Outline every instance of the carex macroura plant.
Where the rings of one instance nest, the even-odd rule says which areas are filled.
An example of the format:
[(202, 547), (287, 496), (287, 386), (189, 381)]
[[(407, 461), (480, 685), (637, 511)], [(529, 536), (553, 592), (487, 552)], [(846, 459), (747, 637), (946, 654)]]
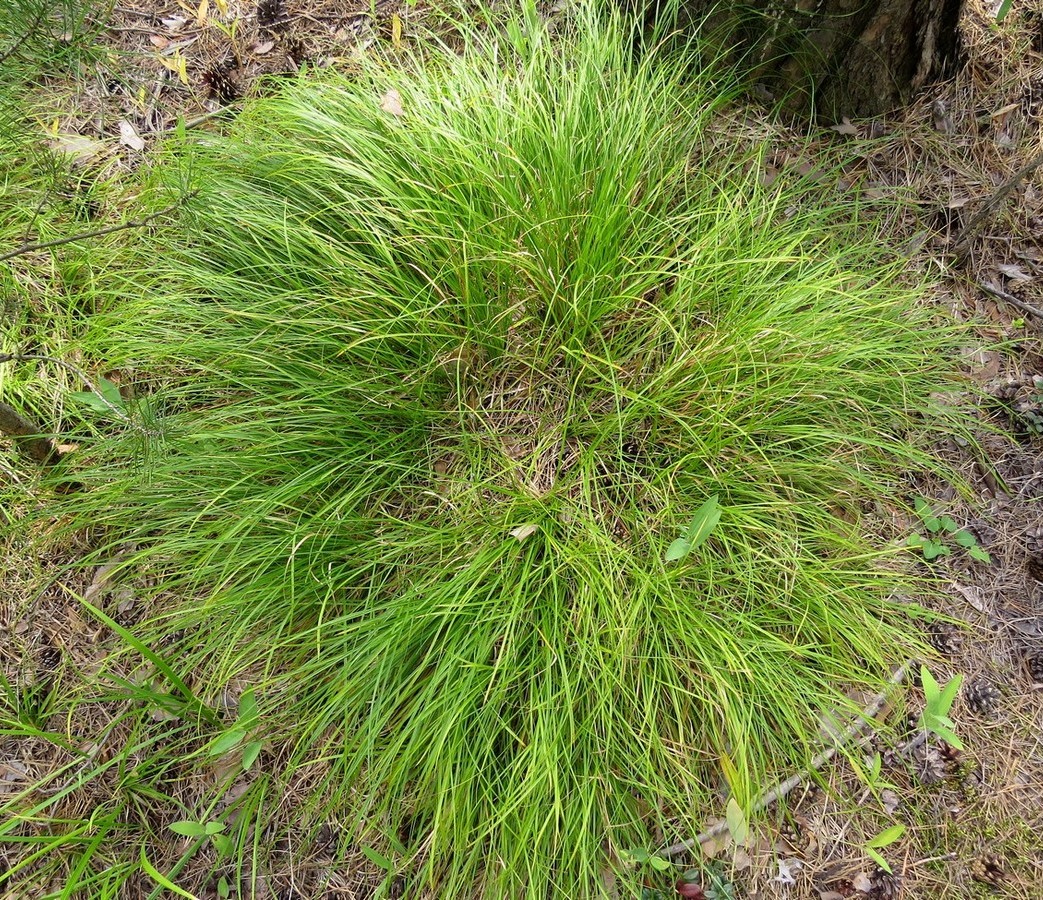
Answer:
[(876, 684), (908, 648), (898, 577), (859, 525), (862, 503), (893, 496), (898, 478), (927, 459), (915, 436), (946, 418), (931, 399), (951, 384), (953, 328), (923, 306), (854, 200), (804, 181), (760, 181), (757, 153), (710, 128), (735, 88), (691, 47), (635, 54), (627, 21), (583, 3), (552, 31), (532, 12), (395, 64), (370, 54), (351, 75), (309, 74), (250, 104), (226, 134), (195, 137), (178, 150), (195, 190), (179, 235), (154, 255), (151, 288), (96, 325), (97, 341), (162, 440), (141, 465), (137, 434), (114, 421), (111, 438), (83, 447), (71, 524), (89, 523), (130, 567), (147, 567), (156, 605), (151, 633), (184, 632), (175, 663), (185, 677), (218, 688), (237, 679), (259, 686), (271, 742), (283, 741), (290, 771), (309, 771), (313, 822), (334, 816), (356, 840), (387, 850), (379, 835), (397, 835), (407, 850), (401, 870), (452, 898), (479, 884), (488, 897), (598, 896), (626, 849), (694, 833), (723, 769), (740, 808), (773, 773), (811, 757), (820, 717), (854, 684)]

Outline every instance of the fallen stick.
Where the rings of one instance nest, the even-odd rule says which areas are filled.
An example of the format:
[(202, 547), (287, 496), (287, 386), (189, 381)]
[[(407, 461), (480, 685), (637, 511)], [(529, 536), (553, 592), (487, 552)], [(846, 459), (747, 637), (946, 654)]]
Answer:
[(1026, 303), (1010, 293), (997, 288), (987, 283), (978, 283), (978, 287), (984, 292), (1003, 300), (1024, 312), (1043, 320), (1043, 310), (1030, 304)]
[(954, 264), (961, 265), (965, 261), (970, 249), (971, 242), (993, 212), (1021, 182), (1033, 174), (1043, 163), (1043, 153), (1039, 153), (996, 190), (974, 215), (963, 229), (953, 249)]
[(39, 250), (60, 246), (78, 241), (106, 235), (129, 229), (142, 227), (159, 218), (176, 210), (197, 192), (193, 191), (170, 206), (146, 216), (141, 219), (79, 233), (69, 236), (49, 241), (23, 244), (13, 250), (0, 254), (0, 262)]
[[(861, 734), (886, 703), (893, 689), (905, 679), (912, 662), (908, 660), (892, 674), (886, 688), (874, 697), (855, 720), (840, 734), (833, 745), (815, 756), (806, 768), (758, 796), (752, 804), (751, 812), (759, 811), (784, 798), (814, 772), (820, 769), (835, 756), (838, 751)], [(697, 836), (680, 842), (658, 851), (657, 855), (669, 859), (720, 836), (729, 831), (727, 820), (717, 823)]]

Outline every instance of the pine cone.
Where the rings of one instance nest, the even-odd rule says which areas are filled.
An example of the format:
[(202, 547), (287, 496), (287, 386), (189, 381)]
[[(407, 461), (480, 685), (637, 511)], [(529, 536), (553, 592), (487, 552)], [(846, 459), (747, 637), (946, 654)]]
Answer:
[(857, 892), (852, 881), (845, 878), (833, 882), (828, 885), (828, 889), (844, 898), (854, 897)]
[(1031, 654), (1026, 657), (1026, 666), (1029, 674), (1034, 683), (1043, 684), (1043, 652), (1037, 652)]
[(276, 26), (284, 23), (286, 16), (283, 3), (283, 0), (258, 0), (256, 11), (258, 23), (262, 29), (271, 30)]
[(1001, 693), (988, 679), (981, 677), (971, 682), (964, 688), (963, 695), (964, 703), (971, 712), (980, 716), (987, 716), (994, 712), (998, 706), (1001, 698)]
[(961, 765), (961, 751), (945, 741), (940, 741), (938, 745), (938, 753), (943, 763), (946, 775), (950, 777), (953, 777), (959, 774)]
[(930, 625), (926, 632), (927, 641), (943, 656), (952, 657), (961, 649), (963, 641), (962, 631), (956, 626), (948, 622), (935, 622)]
[(900, 897), (902, 889), (900, 876), (879, 868), (871, 876), (871, 887), (868, 896), (871, 900), (896, 900)]
[(997, 888), (1002, 884), (1006, 876), (1001, 860), (995, 854), (985, 854), (971, 864), (971, 875), (974, 880)]

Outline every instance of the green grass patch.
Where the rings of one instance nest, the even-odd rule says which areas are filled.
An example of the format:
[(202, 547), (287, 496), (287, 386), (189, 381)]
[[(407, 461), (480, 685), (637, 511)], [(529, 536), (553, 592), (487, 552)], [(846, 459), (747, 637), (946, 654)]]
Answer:
[[(908, 470), (933, 464), (916, 436), (948, 421), (934, 398), (952, 385), (954, 327), (927, 310), (857, 202), (790, 179), (762, 186), (756, 154), (709, 127), (736, 90), (691, 48), (635, 55), (628, 25), (582, 6), (552, 33), (532, 13), (493, 33), (464, 28), (463, 51), (432, 46), (402, 66), (367, 57), (353, 76), (308, 76), (247, 107), (229, 133), (184, 142), (179, 187), (199, 190), (186, 208), (181, 236), (155, 249), (148, 290), (93, 318), (89, 352), (106, 354), (106, 375), (121, 388), (119, 417), (94, 408), (74, 476), (86, 486), (55, 507), (70, 529), (89, 526), (98, 562), (118, 551), (154, 615), (138, 635), (149, 644), (180, 632), (165, 680), (209, 702), (228, 686), (255, 685), (259, 719), (220, 747), (264, 739), (283, 782), (308, 774), (299, 832), (335, 818), (351, 840), (445, 896), (598, 896), (610, 871), (627, 883), (629, 851), (694, 835), (723, 773), (741, 810), (773, 775), (810, 759), (820, 718), (853, 686), (876, 686), (911, 647), (892, 549), (871, 546), (860, 520), (864, 505), (893, 498)], [(259, 828), (281, 801), (265, 782), (265, 801), (249, 806)], [(254, 849), (240, 837), (236, 857), (247, 870)], [(180, 817), (206, 830), (203, 807)]]

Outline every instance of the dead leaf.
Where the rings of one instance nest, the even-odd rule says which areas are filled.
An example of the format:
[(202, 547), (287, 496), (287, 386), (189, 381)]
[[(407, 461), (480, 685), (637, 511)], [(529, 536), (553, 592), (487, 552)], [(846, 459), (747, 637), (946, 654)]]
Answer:
[(145, 147), (145, 142), (133, 125), (133, 124), (126, 120), (121, 120), (119, 124), (120, 136), (120, 143), (129, 148), (136, 151), (142, 151)]
[(187, 18), (180, 16), (176, 16), (174, 17), (164, 18), (160, 20), (165, 27), (173, 33), (180, 31), (187, 22)]
[(718, 836), (700, 842), (700, 849), (702, 854), (705, 858), (712, 859), (721, 854), (731, 843), (731, 837), (728, 832), (724, 832)]
[(151, 44), (158, 49), (165, 49), (170, 43), (169, 39), (160, 35), (152, 35), (148, 38)]
[(392, 29), (392, 43), (395, 48), (400, 48), (402, 44), (402, 39), (403, 27), (401, 18), (397, 13), (392, 15), (391, 23)]
[(997, 268), (999, 272), (1009, 279), (1016, 281), (1030, 281), (1032, 276), (1028, 274), (1018, 266), (1009, 264), (998, 264)]
[(208, 13), (209, 4), (209, 0), (200, 0), (200, 2), (196, 14), (196, 22), (199, 27), (203, 27), (205, 25)]
[(947, 134), (953, 132), (953, 123), (948, 111), (947, 106), (943, 100), (937, 98), (932, 105), (933, 126), (936, 131)]
[(187, 73), (187, 60), (178, 47), (170, 58), (162, 57), (160, 61), (164, 67), (177, 75), (179, 79), (184, 85), (189, 86), (189, 81)]
[(741, 871), (750, 868), (753, 862), (752, 858), (743, 846), (738, 844), (734, 846), (732, 862), (733, 866), (737, 871)]
[(873, 883), (869, 876), (864, 872), (860, 872), (851, 879), (853, 888), (858, 892), (868, 894), (873, 888)]
[(383, 98), (380, 105), (382, 110), (397, 117), (405, 116), (400, 93), (395, 89), (389, 89)]
[(819, 896), (820, 900), (845, 900), (845, 895), (835, 891), (829, 890), (822, 891), (819, 891)]
[(252, 51), (256, 55), (264, 55), (270, 52), (275, 47), (275, 42), (271, 40), (256, 44)]
[(538, 530), (538, 525), (529, 523), (517, 527), (511, 530), (510, 535), (521, 542)]
[(74, 166), (84, 166), (88, 165), (103, 155), (108, 148), (105, 143), (82, 135), (74, 134), (56, 134), (52, 140), (48, 142), (51, 149), (56, 152), (67, 156)]
[(880, 798), (882, 806), (887, 813), (892, 814), (897, 810), (900, 804), (900, 800), (897, 794), (893, 791), (886, 789), (881, 791)]
[(792, 885), (796, 883), (795, 873), (799, 872), (803, 868), (803, 864), (799, 859), (793, 858), (778, 860), (779, 875), (774, 876), (773, 881), (786, 885)]
[(987, 609), (982, 597), (981, 592), (978, 588), (971, 586), (966, 586), (958, 583), (954, 583), (955, 588), (973, 608), (979, 612), (986, 613)]
[(858, 128), (852, 124), (847, 117), (843, 117), (841, 123), (830, 127), (830, 128), (839, 134), (849, 136), (857, 136), (859, 132)]

